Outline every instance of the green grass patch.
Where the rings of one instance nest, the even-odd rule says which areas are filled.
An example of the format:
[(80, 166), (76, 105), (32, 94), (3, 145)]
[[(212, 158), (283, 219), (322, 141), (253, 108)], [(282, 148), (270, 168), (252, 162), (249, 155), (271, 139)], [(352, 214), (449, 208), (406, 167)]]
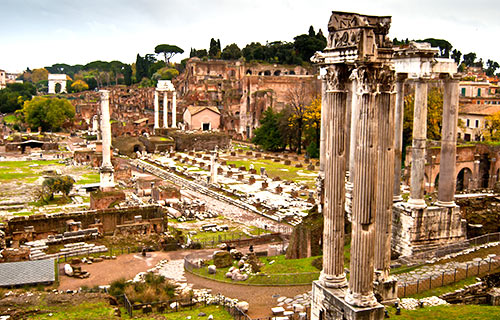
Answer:
[(451, 292), (462, 288), (466, 285), (470, 285), (476, 283), (476, 278), (477, 277), (473, 276), (451, 284), (440, 287), (434, 288), (433, 289), (424, 291), (416, 294), (410, 295), (407, 297), (418, 299), (431, 296), (439, 296), (445, 293)]
[(500, 308), (495, 306), (477, 305), (440, 305), (442, 306), (429, 307), (413, 310), (401, 310), (401, 315), (395, 316), (395, 308), (391, 307), (385, 307), (389, 312), (390, 317), (400, 320), (429, 320), (427, 319), (442, 320), (456, 319), (467, 320), (493, 320), (500, 319)]
[[(316, 272), (321, 271), (311, 265), (313, 260), (320, 256), (311, 257), (300, 259), (286, 259), (284, 255), (277, 256), (267, 257), (260, 260), (266, 264), (261, 268), (262, 273), (271, 274), (293, 273)], [(272, 265), (268, 263), (274, 260), (275, 261)]]
[(227, 164), (235, 164), (236, 168), (244, 166), (249, 170), (250, 164), (253, 164), (256, 171), (259, 173), (261, 166), (265, 168), (267, 173), (270, 178), (278, 176), (283, 180), (287, 180), (308, 183), (315, 180), (316, 175), (312, 176), (302, 176), (298, 174), (299, 170), (305, 174), (314, 174), (317, 172), (313, 171), (307, 170), (303, 168), (297, 168), (293, 165), (285, 165), (281, 163), (270, 160), (260, 159), (256, 160), (254, 159), (252, 160), (231, 160), (227, 161)]
[[(172, 312), (164, 314), (165, 317), (170, 320), (184, 320), (189, 318), (193, 320), (206, 320), (208, 315), (212, 315), (214, 319), (221, 320), (233, 320), (232, 316), (221, 306), (211, 305), (209, 306), (200, 307), (188, 310), (183, 310), (176, 312)], [(135, 311), (133, 319), (138, 320), (148, 320), (153, 318), (150, 316), (146, 316), (142, 317), (138, 316), (139, 311)], [(126, 310), (122, 309), (122, 319), (131, 319), (125, 311)], [(197, 316), (201, 312), (205, 313), (207, 316), (201, 317)]]
[(83, 303), (78, 305), (56, 306), (51, 306), (37, 307), (44, 310), (48, 313), (35, 315), (26, 318), (28, 319), (36, 319), (43, 320), (41, 319), (60, 320), (79, 320), (110, 319), (114, 318), (114, 313), (112, 308), (106, 302), (98, 302), (96, 303)]
[(98, 173), (87, 173), (89, 174), (85, 174), (81, 175), (81, 180), (80, 178), (77, 182), (77, 184), (87, 184), (96, 183), (100, 182), (100, 174)]
[(11, 114), (12, 115), (6, 115), (3, 119), (3, 121), (7, 124), (11, 125), (15, 124), (17, 119), (15, 115)]

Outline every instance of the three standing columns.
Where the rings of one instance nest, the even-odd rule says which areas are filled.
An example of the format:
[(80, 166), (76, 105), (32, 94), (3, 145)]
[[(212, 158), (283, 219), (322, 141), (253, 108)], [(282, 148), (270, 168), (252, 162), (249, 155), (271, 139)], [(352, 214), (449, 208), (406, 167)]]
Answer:
[[(168, 128), (168, 104), (169, 106), (168, 99), (168, 91), (162, 90), (155, 90), (154, 97), (154, 129), (160, 129), (159, 118), (159, 112), (160, 108), (159, 101), (159, 93), (163, 91), (163, 128)], [(176, 92), (172, 90), (172, 122), (171, 127), (176, 129)]]
[(416, 80), (415, 89), (414, 115), (413, 120), (412, 158), (410, 188), (410, 197), (408, 201), (408, 204), (415, 208), (425, 208), (426, 204), (424, 198), (425, 168), (425, 154), (427, 131), (427, 92), (428, 86), (427, 79), (420, 78)]
[(456, 189), (456, 178), (455, 174), (456, 158), (456, 142), (457, 136), (459, 88), (459, 80), (448, 77), (444, 82), (442, 129), (441, 136), (440, 167), (439, 179), (438, 198), (437, 205), (448, 207), (455, 207), (454, 197)]

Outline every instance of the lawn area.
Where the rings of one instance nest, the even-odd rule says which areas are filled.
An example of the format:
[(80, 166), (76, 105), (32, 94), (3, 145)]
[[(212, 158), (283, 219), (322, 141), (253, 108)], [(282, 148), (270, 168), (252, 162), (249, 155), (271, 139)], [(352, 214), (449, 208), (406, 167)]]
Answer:
[(420, 299), (425, 297), (434, 296), (439, 296), (445, 293), (451, 292), (456, 290), (461, 289), (466, 285), (470, 285), (475, 283), (477, 282), (476, 277), (477, 276), (474, 276), (467, 278), (451, 284), (440, 287), (435, 288), (411, 295), (407, 296), (410, 298)]
[[(312, 261), (321, 256), (312, 257), (301, 259), (286, 259), (284, 254), (279, 256), (268, 257), (260, 259), (266, 264), (262, 268), (262, 273), (270, 274), (289, 273), (320, 272), (316, 267), (312, 266)], [(268, 263), (274, 260), (275, 261), (272, 265)]]
[(11, 115), (5, 115), (7, 116), (3, 117), (3, 121), (7, 124), (15, 124), (17, 118), (16, 117), (14, 114), (9, 114)]
[[(190, 310), (186, 310), (182, 311), (163, 314), (167, 319), (172, 320), (183, 320), (188, 319), (195, 320), (202, 319), (206, 320), (209, 315), (212, 315), (214, 319), (221, 320), (233, 320), (232, 316), (221, 306), (211, 305), (197, 308)], [(148, 320), (153, 318), (151, 317), (138, 317), (137, 315), (140, 311), (135, 311), (133, 319), (140, 320)], [(122, 308), (122, 319), (131, 319), (126, 312)], [(206, 316), (200, 317), (197, 315), (201, 312), (206, 313)]]
[[(43, 171), (46, 166), (52, 165), (63, 166), (56, 160), (45, 161), (43, 160), (37, 160), (35, 161), (4, 161), (0, 162), (0, 181), (7, 181), (17, 179), (28, 179), (31, 181), (36, 181), (37, 178), (40, 177), (40, 172)], [(35, 167), (29, 167), (35, 164), (39, 165)]]
[(226, 164), (235, 164), (237, 168), (241, 166), (245, 166), (248, 170), (251, 164), (253, 164), (256, 171), (260, 174), (260, 168), (263, 167), (265, 168), (268, 175), (271, 178), (278, 176), (283, 180), (288, 180), (298, 182), (306, 182), (315, 180), (316, 176), (302, 176), (298, 174), (299, 170), (305, 174), (316, 174), (316, 172), (307, 170), (303, 168), (297, 168), (291, 165), (285, 165), (281, 163), (273, 162), (272, 160), (258, 159), (252, 160), (228, 160)]
[(96, 302), (94, 303), (84, 303), (77, 305), (55, 306), (42, 306), (44, 307), (36, 306), (39, 308), (48, 311), (47, 313), (27, 317), (27, 319), (32, 319), (71, 320), (80, 320), (109, 319), (114, 318), (114, 314), (113, 310), (108, 303), (102, 302)]
[(390, 317), (400, 320), (425, 320), (429, 319), (438, 320), (459, 319), (464, 320), (493, 320), (500, 319), (500, 308), (495, 306), (477, 305), (440, 305), (442, 306), (429, 307), (413, 310), (401, 310), (401, 315), (395, 315), (396, 310), (392, 307), (387, 307)]
[(100, 174), (98, 173), (87, 173), (89, 174), (85, 174), (81, 175), (81, 179), (75, 182), (78, 184), (87, 184), (96, 183), (100, 182)]

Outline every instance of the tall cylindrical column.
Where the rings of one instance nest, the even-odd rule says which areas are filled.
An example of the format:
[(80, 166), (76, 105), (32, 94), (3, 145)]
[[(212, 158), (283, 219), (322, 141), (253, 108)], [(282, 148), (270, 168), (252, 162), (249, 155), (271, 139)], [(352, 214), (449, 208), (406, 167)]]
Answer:
[(325, 174), (324, 170), (325, 166), (325, 148), (326, 140), (325, 142), (326, 130), (326, 114), (327, 110), (326, 101), (326, 76), (322, 73), (327, 71), (324, 68), (320, 70), (321, 75), (322, 90), (321, 105), (321, 114), (320, 145), (320, 165), (319, 172), (316, 183), (319, 201), (318, 210), (319, 214), (323, 213), (324, 199), (324, 182)]
[(154, 129), (159, 129), (159, 98), (158, 93), (159, 92), (155, 91), (154, 96)]
[(403, 199), (401, 193), (401, 171), (402, 163), (403, 133), (404, 111), (404, 79), (406, 78), (406, 74), (404, 75), (398, 75), (396, 86), (395, 120), (394, 124), (395, 126), (394, 141), (395, 153), (394, 165), (395, 163), (394, 172), (393, 197), (393, 202), (402, 201)]
[(416, 81), (415, 90), (414, 115), (413, 120), (412, 160), (411, 167), (410, 196), (408, 204), (416, 208), (425, 208), (426, 204), (424, 198), (425, 157), (425, 153), (427, 129), (427, 90), (428, 84), (426, 79), (421, 78)]
[(101, 126), (102, 148), (102, 164), (100, 170), (100, 189), (104, 191), (108, 191), (114, 187), (114, 183), (113, 166), (111, 162), (111, 129), (110, 122), (109, 99), (109, 90), (100, 90), (101, 96)]
[(376, 91), (374, 83), (370, 83), (365, 74), (375, 73), (375, 70), (364, 68), (358, 72), (361, 72), (359, 81), (363, 82), (359, 88), (364, 91), (360, 99), (358, 124), (356, 130), (356, 136), (351, 138), (356, 139), (354, 158), (355, 163), (352, 208), (352, 229), (351, 252), (349, 289), (345, 299), (349, 304), (362, 307), (369, 307), (378, 304), (373, 292), (374, 264), (375, 226), (377, 183), (378, 124), (378, 118), (376, 104)]
[(346, 92), (344, 86), (347, 79), (347, 66), (330, 66), (327, 70), (326, 81), (325, 108), (323, 113), (325, 128), (325, 147), (324, 168), (325, 172), (324, 205), (323, 258), (323, 269), (320, 276), (320, 280), (327, 287), (341, 288), (347, 285), (344, 269), (344, 205), (346, 157), (346, 107)]
[(168, 128), (168, 94), (165, 90), (163, 93), (164, 94), (163, 101), (163, 128)]
[(176, 124), (176, 91), (173, 91), (172, 100), (172, 124), (171, 126), (172, 128), (176, 128), (177, 127)]
[(382, 280), (387, 280), (389, 277), (391, 258), (392, 215), (394, 183), (395, 183), (394, 174), (395, 163), (394, 140), (394, 120), (395, 94), (392, 92), (383, 92), (377, 96), (378, 134), (379, 151), (377, 160), (378, 164), (376, 181), (377, 187), (375, 230), (376, 237), (375, 242), (375, 255), (374, 259), (375, 269), (381, 271)]
[(437, 205), (451, 207), (455, 206), (454, 198), (456, 187), (455, 164), (456, 166), (456, 144), (457, 134), (458, 112), (459, 88), (459, 81), (455, 79), (447, 79), (444, 81), (443, 104), (443, 112), (442, 123), (440, 160), (438, 198)]

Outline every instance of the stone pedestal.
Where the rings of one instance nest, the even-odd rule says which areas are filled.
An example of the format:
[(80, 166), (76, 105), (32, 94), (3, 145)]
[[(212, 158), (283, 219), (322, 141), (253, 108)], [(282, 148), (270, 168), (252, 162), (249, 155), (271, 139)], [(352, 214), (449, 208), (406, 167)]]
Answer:
[(367, 320), (384, 319), (384, 306), (378, 303), (371, 307), (367, 308), (363, 308), (350, 305), (345, 301), (346, 289), (337, 289), (327, 288), (321, 284), (321, 281), (314, 281), (312, 285), (312, 296), (311, 319), (332, 320)]
[(397, 301), (398, 297), (398, 290), (397, 281), (394, 277), (390, 276), (386, 276), (379, 272), (376, 272), (375, 276), (374, 287), (375, 296), (379, 302), (385, 305), (393, 305)]
[(407, 256), (438, 248), (444, 245), (460, 241), (466, 239), (466, 221), (462, 217), (458, 206), (452, 207), (430, 206), (423, 208), (415, 208), (403, 202), (394, 203), (393, 212), (392, 249), (396, 252), (403, 256)]

